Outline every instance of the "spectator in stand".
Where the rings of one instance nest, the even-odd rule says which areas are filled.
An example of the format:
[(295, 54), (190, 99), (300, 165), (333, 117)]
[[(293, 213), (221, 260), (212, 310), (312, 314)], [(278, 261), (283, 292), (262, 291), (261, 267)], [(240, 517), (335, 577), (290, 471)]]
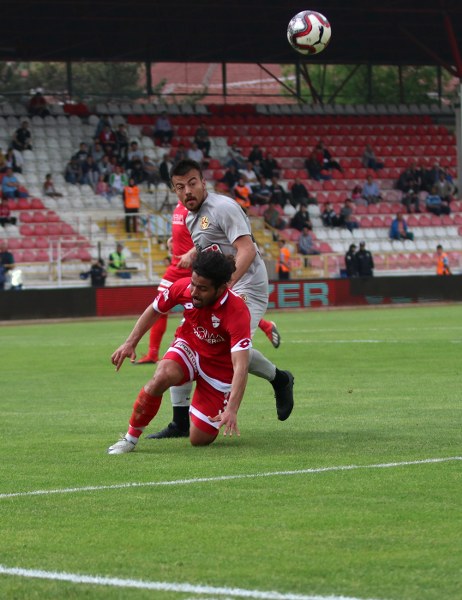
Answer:
[(351, 199), (357, 207), (358, 206), (367, 206), (367, 202), (365, 198), (363, 198), (362, 193), (362, 187), (359, 185), (355, 185), (352, 191), (351, 195)]
[(165, 183), (170, 187), (170, 169), (172, 168), (173, 164), (170, 159), (168, 154), (164, 154), (163, 159), (159, 166), (159, 173), (161, 181)]
[(296, 206), (299, 204), (312, 204), (316, 205), (318, 204), (317, 200), (314, 196), (310, 196), (309, 192), (305, 185), (301, 181), (300, 177), (296, 177), (290, 189), (290, 193), (291, 195), (293, 204)]
[(81, 167), (82, 171), (82, 178), (81, 180), (82, 184), (90, 185), (94, 191), (98, 182), (100, 173), (97, 165), (91, 155), (88, 155), (86, 159), (83, 162)]
[(448, 215), (450, 214), (450, 207), (448, 202), (443, 200), (438, 193), (436, 184), (434, 185), (431, 191), (426, 198), (426, 207), (428, 211), (438, 216), (443, 214)]
[(439, 174), (438, 179), (435, 185), (438, 195), (442, 198), (443, 202), (447, 202), (448, 206), (453, 199), (453, 195), (455, 191), (455, 185), (447, 177), (445, 172), (441, 170)]
[(116, 153), (116, 137), (114, 132), (109, 124), (105, 124), (102, 130), (99, 135), (99, 140), (106, 154), (112, 155)]
[(389, 236), (391, 240), (403, 241), (404, 240), (414, 240), (414, 234), (408, 230), (408, 226), (406, 221), (403, 216), (402, 212), (398, 212), (392, 222), (390, 227)]
[(372, 277), (373, 275), (374, 263), (372, 255), (370, 251), (366, 249), (366, 243), (361, 240), (359, 249), (355, 256), (356, 261), (356, 265), (358, 276), (363, 277)]
[(280, 166), (276, 160), (273, 156), (271, 152), (267, 152), (266, 156), (261, 163), (262, 174), (268, 179), (272, 179), (274, 177), (280, 177)]
[(16, 225), (17, 220), (15, 216), (11, 216), (11, 211), (9, 207), (8, 199), (2, 197), (0, 207), (0, 224), (4, 229), (6, 225)]
[(271, 201), (279, 204), (283, 208), (285, 204), (286, 199), (288, 196), (288, 194), (284, 188), (280, 183), (277, 176), (273, 176), (271, 179), (271, 185), (269, 186), (271, 193)]
[(8, 244), (6, 240), (0, 240), (0, 290), (4, 289), (6, 281), (10, 271), (14, 270), (15, 263), (13, 255), (8, 249)]
[(441, 244), (438, 244), (436, 251), (436, 275), (441, 276), (451, 275), (452, 273), (450, 268), (447, 254), (445, 253)]
[(261, 165), (261, 161), (258, 159), (257, 159), (252, 163), (253, 165), (253, 171), (255, 172), (257, 179), (258, 181), (260, 177), (263, 176), (263, 173)]
[(110, 174), (109, 179), (110, 192), (112, 195), (119, 194), (123, 195), (125, 187), (127, 187), (129, 183), (128, 177), (126, 173), (122, 169), (119, 165), (116, 165), (114, 172)]
[(112, 118), (107, 115), (100, 115), (99, 118), (98, 122), (96, 126), (95, 131), (93, 135), (93, 138), (98, 139), (105, 126), (109, 126), (110, 129), (112, 129)]
[(372, 204), (376, 204), (383, 200), (382, 195), (378, 184), (374, 180), (372, 175), (368, 175), (365, 183), (363, 187), (361, 192), (361, 196), (365, 199), (368, 205)]
[(280, 213), (276, 207), (278, 204), (271, 201), (266, 209), (263, 214), (263, 217), (266, 224), (275, 229), (280, 230), (284, 229), (287, 225), (286, 221), (282, 218)]
[(370, 144), (367, 144), (361, 159), (363, 167), (372, 169), (376, 172), (384, 167), (384, 163), (378, 160), (372, 147)]
[(228, 192), (232, 190), (239, 179), (239, 173), (235, 165), (231, 164), (226, 170), (223, 176), (219, 181), (225, 185)]
[(114, 134), (115, 138), (115, 151), (119, 160), (120, 164), (126, 164), (127, 160), (127, 156), (129, 147), (129, 138), (127, 129), (125, 123), (119, 123), (118, 127)]
[(187, 150), (184, 143), (180, 143), (177, 148), (176, 152), (174, 156), (174, 160), (173, 161), (174, 165), (183, 160), (187, 160)]
[(251, 190), (250, 185), (246, 181), (244, 177), (240, 177), (238, 181), (235, 185), (233, 189), (233, 195), (235, 199), (244, 211), (246, 215), (251, 204), (250, 200)]
[(187, 151), (186, 155), (188, 159), (193, 160), (203, 167), (204, 167), (204, 154), (202, 150), (198, 147), (197, 143), (193, 141), (190, 148)]
[(128, 171), (134, 169), (135, 161), (142, 162), (143, 157), (143, 153), (139, 146), (137, 141), (132, 141), (129, 146), (127, 153), (126, 162)]
[(64, 177), (66, 182), (75, 185), (80, 184), (82, 180), (82, 171), (80, 162), (75, 158), (71, 158), (68, 162), (65, 169)]
[(271, 191), (268, 185), (264, 176), (260, 176), (257, 183), (251, 186), (252, 190), (251, 198), (251, 203), (254, 205), (265, 205), (269, 203), (271, 198)]
[(2, 185), (2, 194), (3, 198), (10, 199), (25, 198), (29, 195), (25, 191), (21, 189), (21, 185), (19, 181), (16, 176), (15, 176), (11, 167), (8, 167), (4, 175), (1, 183)]
[(4, 173), (6, 171), (7, 167), (7, 163), (5, 155), (3, 152), (3, 151), (0, 147), (0, 173)]
[(322, 152), (319, 152), (317, 148), (312, 150), (309, 156), (305, 161), (305, 167), (307, 171), (309, 177), (313, 179), (318, 181), (322, 179), (330, 179), (330, 176), (327, 176), (322, 173), (323, 167), (323, 156)]
[(54, 198), (58, 198), (63, 196), (63, 194), (57, 191), (54, 184), (53, 178), (51, 173), (49, 173), (45, 175), (45, 179), (42, 186), (43, 192), (45, 196), (48, 196)]
[(9, 148), (5, 156), (6, 168), (11, 167), (14, 173), (22, 173), (22, 169), (24, 162), (21, 152), (13, 148)]
[(426, 170), (423, 175), (423, 179), (424, 185), (419, 189), (424, 189), (430, 193), (433, 187), (439, 180), (441, 171), (444, 173), (438, 162), (435, 162), (431, 169)]
[(249, 153), (248, 160), (254, 164), (258, 161), (259, 161), (260, 165), (263, 161), (263, 153), (259, 145), (253, 145), (251, 152)]
[(98, 166), (99, 167), (103, 158), (105, 155), (104, 150), (101, 144), (98, 140), (95, 140), (90, 149), (90, 155)]
[(137, 233), (138, 229), (138, 215), (141, 204), (140, 191), (133, 177), (130, 177), (128, 185), (124, 187), (123, 194), (123, 198), (125, 214), (125, 230), (127, 234), (133, 233)]
[(207, 130), (205, 122), (201, 122), (200, 126), (196, 130), (194, 138), (195, 143), (196, 143), (198, 148), (203, 152), (205, 158), (210, 158), (211, 142), (209, 136), (208, 130)]
[(35, 116), (44, 117), (49, 115), (48, 104), (44, 96), (40, 91), (36, 91), (36, 92), (30, 99), (27, 106), (29, 116), (31, 117)]
[(351, 231), (360, 227), (354, 217), (354, 208), (353, 203), (351, 199), (348, 198), (344, 200), (344, 204), (340, 210), (339, 221), (340, 226), (344, 227)]
[(236, 143), (234, 142), (228, 149), (227, 155), (226, 155), (224, 163), (225, 167), (230, 167), (228, 166), (234, 165), (238, 169), (244, 168), (247, 162), (245, 158), (242, 154), (240, 149), (238, 148)]
[(402, 206), (405, 206), (408, 214), (412, 214), (412, 205), (414, 208), (414, 213), (421, 213), (420, 206), (420, 202), (418, 192), (412, 184), (412, 180), (409, 180), (409, 185), (403, 188), (403, 195), (401, 199)]
[(81, 165), (82, 165), (89, 155), (88, 145), (84, 142), (79, 143), (79, 149), (75, 152), (72, 158), (78, 160)]
[(159, 115), (155, 123), (153, 135), (159, 146), (169, 146), (172, 140), (174, 132), (166, 111), (162, 111), (161, 115)]
[(96, 185), (95, 192), (96, 194), (105, 197), (110, 203), (112, 199), (112, 193), (111, 195), (110, 187), (105, 178), (104, 174), (100, 173), (99, 179)]
[(340, 225), (339, 218), (331, 203), (327, 202), (322, 213), (321, 214), (321, 218), (324, 226), (329, 227), (336, 227)]
[(27, 120), (23, 120), (21, 125), (16, 131), (13, 137), (12, 143), (12, 147), (17, 150), (21, 152), (32, 149), (31, 137), (31, 133), (29, 128), (29, 124)]
[(290, 223), (291, 227), (299, 231), (303, 231), (304, 227), (311, 227), (312, 225), (309, 214), (308, 209), (306, 205), (301, 204), (299, 210), (295, 214)]
[(245, 167), (240, 169), (239, 170), (239, 176), (244, 177), (246, 182), (251, 185), (256, 184), (258, 180), (257, 177), (253, 164), (251, 161), (247, 161)]
[(286, 217), (288, 222), (290, 222), (297, 212), (297, 210), (295, 206), (294, 206), (289, 198), (287, 198), (284, 206), (283, 209), (284, 216)]
[(315, 240), (312, 231), (312, 226), (308, 225), (303, 228), (300, 236), (298, 240), (298, 249), (301, 254), (305, 256), (308, 255), (319, 255), (320, 251), (315, 247)]
[(333, 158), (330, 152), (324, 145), (323, 141), (319, 141), (315, 149), (319, 160), (322, 164), (322, 170), (328, 170), (326, 171), (337, 170), (343, 173), (343, 169), (338, 161)]
[(123, 250), (124, 247), (122, 243), (116, 243), (116, 250), (112, 252), (109, 256), (109, 260), (108, 269), (109, 273), (113, 273), (118, 277), (124, 279), (130, 279), (131, 277), (130, 269), (127, 266), (126, 261)]
[(291, 265), (290, 264), (291, 254), (290, 250), (287, 246), (285, 240), (281, 239), (278, 241), (279, 251), (276, 268), (278, 273), (279, 280), (289, 280), (290, 278)]
[(154, 161), (146, 155), (143, 157), (143, 161), (142, 165), (144, 177), (143, 179), (147, 185), (147, 190), (150, 194), (152, 191), (152, 186), (157, 187), (160, 181), (159, 169)]
[(111, 162), (110, 158), (108, 155), (104, 155), (98, 165), (99, 170), (102, 175), (104, 176), (104, 181), (109, 182), (110, 175), (113, 173), (115, 168)]
[(356, 244), (350, 244), (349, 248), (345, 255), (344, 259), (345, 263), (345, 269), (347, 277), (356, 277), (358, 274), (357, 268), (356, 253)]
[(426, 189), (424, 182), (425, 176), (423, 171), (417, 167), (417, 165), (414, 160), (400, 175), (397, 182), (397, 189), (398, 189), (405, 193), (410, 189), (414, 190), (417, 193), (422, 190)]

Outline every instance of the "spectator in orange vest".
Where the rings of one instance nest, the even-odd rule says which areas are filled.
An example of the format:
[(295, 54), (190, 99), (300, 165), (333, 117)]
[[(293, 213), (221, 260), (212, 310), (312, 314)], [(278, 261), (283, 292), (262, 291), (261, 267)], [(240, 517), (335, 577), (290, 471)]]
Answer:
[(124, 208), (126, 216), (125, 217), (125, 227), (126, 233), (137, 233), (137, 213), (139, 212), (140, 204), (140, 191), (133, 178), (130, 178), (127, 186), (125, 186), (123, 193)]
[(280, 280), (286, 280), (290, 279), (290, 262), (291, 254), (290, 250), (286, 245), (285, 240), (281, 239), (278, 241), (279, 249), (279, 253), (277, 263), (277, 269), (278, 275)]
[(246, 184), (244, 177), (240, 177), (233, 190), (234, 196), (235, 199), (247, 215), (248, 209), (251, 205), (250, 198), (251, 190), (249, 185)]
[(436, 274), (440, 276), (448, 275), (452, 275), (449, 265), (448, 256), (443, 250), (442, 244), (438, 244), (436, 250), (437, 257)]

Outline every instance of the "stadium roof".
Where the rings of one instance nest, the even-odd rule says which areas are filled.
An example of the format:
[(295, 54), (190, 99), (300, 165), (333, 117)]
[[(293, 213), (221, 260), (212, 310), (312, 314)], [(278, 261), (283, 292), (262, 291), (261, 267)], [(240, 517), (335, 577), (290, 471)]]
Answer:
[(286, 25), (294, 14), (307, 7), (326, 15), (331, 22), (333, 33), (330, 46), (322, 55), (301, 60), (334, 63), (429, 64), (458, 65), (458, 73), (462, 75), (462, 66), (458, 55), (462, 48), (462, 0), (389, 0), (385, 2), (369, 0), (330, 0), (304, 3), (289, 0), (60, 0), (3, 0), (0, 24), (0, 60), (71, 61), (145, 61), (291, 63), (298, 57), (286, 40)]

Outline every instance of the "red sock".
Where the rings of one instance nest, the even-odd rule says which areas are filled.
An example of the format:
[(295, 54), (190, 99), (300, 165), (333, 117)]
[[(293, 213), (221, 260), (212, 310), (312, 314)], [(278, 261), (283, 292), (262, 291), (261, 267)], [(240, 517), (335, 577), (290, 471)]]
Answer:
[(129, 423), (128, 433), (133, 436), (139, 438), (145, 427), (146, 427), (156, 415), (160, 407), (162, 399), (162, 396), (153, 396), (149, 394), (142, 388), (133, 406), (133, 411)]
[(263, 319), (261, 319), (258, 325), (258, 326), (269, 338), (271, 335), (273, 326), (271, 322)]
[(167, 326), (167, 321), (168, 315), (166, 314), (161, 316), (153, 326), (150, 331), (149, 349), (148, 354), (151, 359), (157, 362), (159, 358), (159, 350), (163, 336), (165, 333)]

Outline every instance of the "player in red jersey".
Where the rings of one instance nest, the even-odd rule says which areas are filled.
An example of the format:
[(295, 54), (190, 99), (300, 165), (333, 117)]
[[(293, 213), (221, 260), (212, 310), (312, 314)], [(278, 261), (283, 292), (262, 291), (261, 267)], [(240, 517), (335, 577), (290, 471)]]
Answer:
[(154, 375), (142, 388), (135, 402), (126, 435), (107, 449), (109, 454), (122, 454), (134, 450), (143, 431), (159, 410), (163, 394), (169, 387), (196, 380), (196, 385), (190, 409), (191, 415), (190, 440), (192, 445), (202, 446), (212, 443), (216, 438), (222, 426), (225, 435), (240, 434), (237, 424), (237, 413), (244, 394), (248, 375), (249, 357), (251, 345), (250, 314), (244, 301), (227, 286), (236, 268), (234, 258), (215, 252), (203, 252), (198, 254), (193, 263), (191, 278), (179, 280), (168, 289), (158, 294), (153, 303), (141, 315), (127, 339), (112, 355), (111, 359), (118, 372), (126, 357), (134, 361), (137, 344), (159, 316), (166, 313), (180, 303), (184, 308), (184, 318), (181, 325), (177, 328), (175, 340), (159, 364)]
[[(188, 254), (193, 245), (190, 233), (185, 222), (188, 211), (181, 202), (178, 202), (173, 212), (172, 219), (172, 235), (169, 241), (171, 252), (171, 263), (164, 274), (158, 286), (158, 291), (162, 291), (169, 288), (173, 283), (180, 279), (191, 275), (191, 260)], [(166, 331), (168, 315), (163, 315), (151, 329), (149, 341), (149, 348), (147, 354), (134, 363), (138, 365), (156, 363), (159, 359), (159, 351), (162, 339)], [(261, 319), (258, 326), (265, 334), (274, 347), (278, 348), (280, 344), (280, 335), (274, 322)]]

